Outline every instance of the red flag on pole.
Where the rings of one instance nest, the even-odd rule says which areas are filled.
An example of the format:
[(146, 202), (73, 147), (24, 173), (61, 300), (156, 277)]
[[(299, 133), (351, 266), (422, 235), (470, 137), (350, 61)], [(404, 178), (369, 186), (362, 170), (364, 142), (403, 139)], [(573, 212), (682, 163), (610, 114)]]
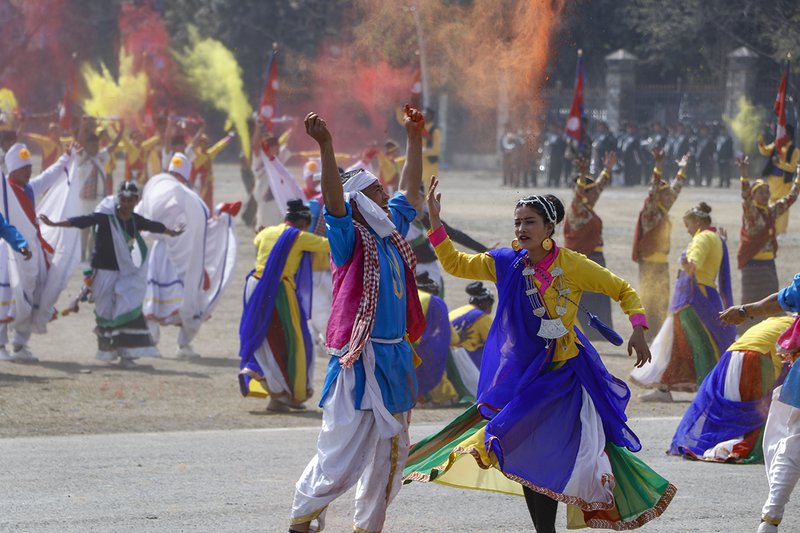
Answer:
[(279, 87), (277, 64), (276, 58), (278, 46), (274, 45), (267, 65), (267, 79), (259, 105), (258, 112), (259, 117), (264, 120), (270, 133), (272, 132), (272, 121), (275, 117), (276, 111), (276, 94)]
[(583, 75), (582, 52), (583, 51), (579, 50), (576, 71), (576, 77), (573, 98), (565, 131), (567, 135), (573, 138), (580, 143), (582, 136), (582, 120), (584, 112), (583, 99)]
[(785, 71), (779, 87), (774, 106), (774, 111), (777, 116), (777, 123), (775, 139), (775, 148), (778, 154), (781, 148), (785, 145), (788, 140), (788, 136), (786, 128), (786, 110), (785, 110), (787, 86), (789, 74), (789, 62), (787, 59)]

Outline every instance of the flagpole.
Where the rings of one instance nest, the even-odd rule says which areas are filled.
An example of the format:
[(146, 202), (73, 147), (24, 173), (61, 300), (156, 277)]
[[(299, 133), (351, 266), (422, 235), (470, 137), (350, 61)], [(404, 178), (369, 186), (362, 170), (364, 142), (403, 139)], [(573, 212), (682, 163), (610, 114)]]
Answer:
[(421, 21), (416, 5), (413, 4), (407, 8), (412, 12), (416, 29), (418, 43), (421, 79), (422, 91), (422, 98), (423, 108), (430, 108), (428, 81), (428, 75), (427, 62), (423, 37), (423, 33)]

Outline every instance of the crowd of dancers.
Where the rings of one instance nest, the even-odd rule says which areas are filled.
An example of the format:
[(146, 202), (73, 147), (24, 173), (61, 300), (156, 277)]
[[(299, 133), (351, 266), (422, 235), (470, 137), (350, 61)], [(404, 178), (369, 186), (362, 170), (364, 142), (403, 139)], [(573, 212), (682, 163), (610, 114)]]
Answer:
[[(439, 137), (432, 115), (407, 106), (398, 115), (406, 132), (405, 155), (395, 140), (365, 150), (349, 168), (341, 168), (325, 119), (311, 112), (302, 125), (320, 150), (307, 156), (300, 181), (285, 167), (290, 130), (277, 137), (264, 122), (254, 120), (252, 154), (241, 158), (246, 201), (214, 205), (213, 159), (234, 139), (230, 133), (212, 145), (199, 122), (171, 116), (149, 137), (120, 123), (85, 118), (69, 133), (52, 124), (46, 135), (26, 132), (23, 124), (0, 132), (3, 160), (0, 281), (0, 361), (36, 362), (28, 344), (32, 333), (44, 333), (70, 276), (82, 258), (89, 261), (83, 290), (61, 313), (76, 312), (83, 301), (95, 304), (97, 358), (131, 369), (139, 358), (159, 356), (159, 325), (179, 326), (177, 358), (200, 358), (191, 343), (230, 283), (238, 252), (233, 223), (244, 203), (241, 219), (255, 229), (256, 263), (244, 282), (239, 382), (242, 395), (269, 399), (266, 409), (280, 413), (303, 409), (313, 395), (314, 355), (322, 349), (329, 358), (319, 402), (324, 414), (317, 451), (298, 481), (291, 510), (290, 531), (322, 530), (328, 505), (356, 484), (355, 531), (381, 531), (389, 504), (404, 483), (436, 481), (452, 486), (524, 495), (536, 532), (553, 532), (558, 501), (568, 505), (568, 526), (632, 530), (662, 515), (677, 488), (636, 457), (642, 445), (625, 421), (630, 389), (606, 369), (593, 342), (623, 343), (611, 321), (611, 299), (618, 303), (632, 325), (626, 351), (637, 358), (629, 381), (644, 389), (641, 401), (672, 401), (672, 391), (698, 392), (669, 445), (669, 453), (707, 462), (766, 463), (771, 487), (758, 532), (777, 531), (788, 497), (798, 479), (800, 384), (792, 363), (800, 349), (795, 319), (782, 313), (800, 308), (800, 277), (781, 291), (775, 264), (779, 236), (800, 190), (794, 145), (759, 144), (769, 163), (759, 179), (751, 178), (747, 158), (738, 159), (742, 200), (741, 238), (736, 257), (742, 280), (740, 305), (734, 306), (727, 236), (712, 224), (712, 207), (704, 202), (683, 213), (682, 221), (690, 237), (670, 299), (670, 210), (689, 176), (690, 154), (668, 154), (656, 144), (649, 153), (654, 168), (636, 226), (631, 258), (638, 264), (642, 295), (604, 266), (602, 221), (595, 209), (618, 164), (616, 150), (604, 151), (594, 174), (589, 158), (575, 159), (574, 191), (568, 203), (551, 194), (525, 196), (511, 207), (515, 237), (509, 246), (489, 248), (443, 221), (438, 175)], [(407, 431), (412, 408), (460, 404), (465, 410), (441, 430), (412, 445)], [(468, 305), (450, 311), (444, 298), (444, 273), (467, 279)], [(35, 178), (28, 142), (39, 147), (43, 170)], [(124, 161), (123, 180), (112, 184), (119, 153)], [(563, 244), (555, 241), (556, 228), (563, 223)], [(455, 243), (476, 253), (458, 251)]]

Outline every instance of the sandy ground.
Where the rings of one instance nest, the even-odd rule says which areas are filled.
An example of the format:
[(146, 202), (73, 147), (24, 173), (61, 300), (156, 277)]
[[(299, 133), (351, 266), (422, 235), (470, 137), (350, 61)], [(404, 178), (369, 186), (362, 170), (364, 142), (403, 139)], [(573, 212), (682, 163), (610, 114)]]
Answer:
[[(164, 329), (160, 348), (164, 358), (144, 362), (139, 370), (123, 370), (95, 360), (92, 306), (85, 306), (79, 314), (53, 321), (48, 334), (34, 337), (30, 346), (41, 362), (31, 365), (0, 363), (0, 437), (249, 428), (267, 428), (317, 425), (321, 412), (315, 407), (318, 391), (307, 412), (284, 415), (266, 414), (264, 400), (242, 399), (238, 391), (238, 329), (243, 279), (254, 263), (253, 231), (240, 225), (237, 231), (241, 242), (237, 272), (214, 316), (204, 325), (194, 345), (204, 358), (191, 363), (174, 359), (176, 328)], [(443, 216), (449, 223), (466, 231), (485, 243), (507, 245), (513, 237), (512, 210), (517, 198), (533, 191), (502, 189), (497, 174), (446, 172), (442, 175)], [(636, 285), (637, 269), (630, 259), (633, 225), (646, 193), (644, 188), (623, 189), (607, 188), (596, 209), (603, 218), (607, 266)], [(702, 200), (712, 205), (715, 223), (729, 230), (731, 255), (735, 257), (741, 216), (738, 189), (727, 190), (686, 187), (673, 208), (672, 265), (677, 265), (678, 256), (689, 240), (679, 219), (683, 211)], [(781, 241), (777, 271), (783, 284), (791, 279), (800, 255), (796, 231), (798, 214), (794, 214), (789, 236)], [(630, 417), (682, 415), (692, 395), (678, 395), (676, 403), (652, 405), (632, 401), (628, 411)], [(219, 166), (217, 198), (221, 201), (243, 198), (237, 166)], [(612, 373), (626, 380), (632, 363), (623, 350), (606, 343), (598, 347)], [(448, 277), (446, 281), (447, 301), (452, 308), (466, 303), (465, 281)], [(417, 410), (414, 414), (415, 423), (438, 423), (451, 419), (459, 409)], [(626, 337), (631, 330), (618, 308), (613, 319), (618, 331)], [(315, 389), (319, 391), (327, 360), (316, 359)], [(80, 273), (76, 271), (71, 285), (62, 296), (62, 303), (79, 289)], [(572, 193), (567, 190), (553, 191), (567, 203)], [(738, 272), (734, 271), (734, 296), (739, 298)], [(666, 446), (671, 435), (664, 435), (662, 446)]]

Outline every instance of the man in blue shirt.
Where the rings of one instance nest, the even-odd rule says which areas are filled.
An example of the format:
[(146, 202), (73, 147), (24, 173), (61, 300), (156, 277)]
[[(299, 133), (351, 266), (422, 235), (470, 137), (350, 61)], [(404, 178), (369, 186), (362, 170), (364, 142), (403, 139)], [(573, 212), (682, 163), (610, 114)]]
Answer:
[(355, 531), (382, 531), (387, 507), (400, 488), (409, 445), (408, 424), (410, 411), (417, 395), (413, 353), (406, 336), (413, 337), (419, 326), (418, 317), (424, 322), (413, 277), (415, 258), (404, 237), (412, 220), (416, 217), (422, 173), (422, 132), (425, 124), (419, 111), (407, 107), (404, 125), (408, 134), (407, 160), (400, 179), (399, 192), (390, 198), (375, 176), (361, 168), (339, 176), (331, 136), (323, 119), (311, 112), (305, 119), (306, 132), (320, 145), (325, 223), (333, 261), (333, 304), (326, 337), (330, 359), (320, 404), (323, 408), (323, 423), (318, 442), (318, 452), (308, 465), (297, 484), (292, 508), (290, 532), (307, 532), (313, 519), (318, 521), (318, 531), (324, 527), (325, 510), (330, 503), (357, 483), (354, 524)]

